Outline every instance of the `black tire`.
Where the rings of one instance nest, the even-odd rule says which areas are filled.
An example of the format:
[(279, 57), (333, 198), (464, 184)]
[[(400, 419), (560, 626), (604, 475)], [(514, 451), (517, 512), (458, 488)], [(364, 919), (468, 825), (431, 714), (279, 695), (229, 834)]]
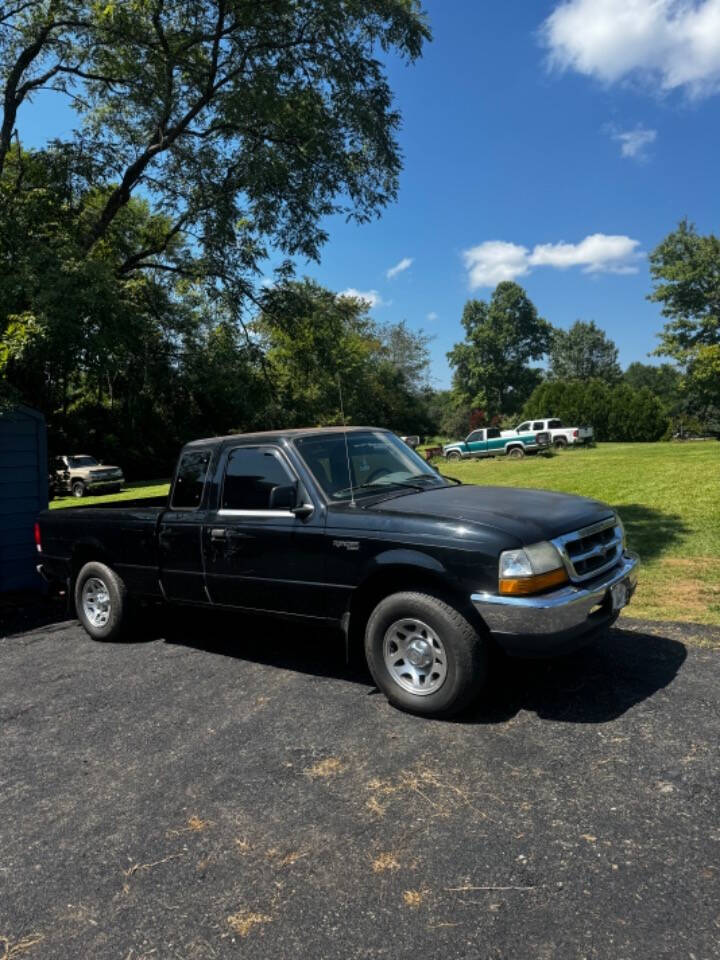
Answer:
[[(486, 679), (488, 659), (488, 641), (460, 611), (438, 597), (420, 592), (401, 592), (390, 595), (378, 603), (368, 621), (365, 634), (365, 650), (367, 662), (374, 681), (392, 705), (406, 711), (426, 716), (448, 717), (458, 713), (477, 697)], [(384, 651), (386, 635), (395, 624), (402, 620), (420, 621), (431, 629), (441, 641), (446, 664), (446, 673), (443, 683), (433, 693), (417, 694), (403, 688), (391, 673), (385, 659)]]
[(554, 439), (553, 444), (556, 449), (560, 449), (565, 447), (569, 444), (566, 439), (562, 437), (558, 437)]
[(522, 459), (525, 455), (525, 451), (522, 447), (516, 446), (507, 451), (507, 457), (514, 459)]
[(452, 461), (457, 461), (461, 460), (461, 456), (460, 452), (456, 451), (449, 451), (446, 455), (446, 459)]
[[(79, 572), (75, 582), (74, 595), (76, 613), (80, 622), (88, 634), (94, 639), (100, 641), (114, 641), (120, 639), (129, 613), (129, 600), (124, 582), (111, 568), (100, 562), (89, 562), (84, 565)], [(96, 581), (104, 586), (107, 596), (108, 613), (106, 622), (102, 623), (94, 622), (88, 611), (84, 595), (85, 586), (91, 581)], [(98, 606), (105, 606), (102, 602)]]
[(71, 493), (73, 497), (77, 498), (81, 498), (85, 496), (86, 489), (85, 484), (82, 480), (74, 480), (71, 484)]

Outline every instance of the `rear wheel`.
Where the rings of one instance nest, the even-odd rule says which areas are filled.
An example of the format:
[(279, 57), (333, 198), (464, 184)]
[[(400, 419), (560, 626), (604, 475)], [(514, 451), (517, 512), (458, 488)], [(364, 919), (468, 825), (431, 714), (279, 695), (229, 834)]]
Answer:
[(553, 444), (556, 449), (560, 449), (566, 447), (568, 443), (567, 439), (563, 437), (558, 437), (554, 439)]
[(77, 498), (81, 498), (85, 496), (86, 487), (82, 480), (74, 480), (71, 485), (71, 492), (73, 496)]
[(365, 638), (366, 657), (373, 679), (394, 706), (418, 714), (430, 716), (450, 716), (460, 711), (476, 697), (485, 681), (487, 672), (487, 641), (461, 612), (436, 596), (413, 592), (391, 594), (379, 603), (369, 618)]
[(507, 453), (507, 457), (514, 459), (520, 459), (525, 456), (525, 452), (523, 448), (517, 446), (510, 449)]
[(89, 562), (82, 567), (76, 579), (74, 595), (76, 611), (80, 622), (91, 637), (96, 640), (111, 641), (119, 638), (125, 625), (128, 611), (128, 599), (125, 585), (121, 578), (109, 567), (99, 562)]

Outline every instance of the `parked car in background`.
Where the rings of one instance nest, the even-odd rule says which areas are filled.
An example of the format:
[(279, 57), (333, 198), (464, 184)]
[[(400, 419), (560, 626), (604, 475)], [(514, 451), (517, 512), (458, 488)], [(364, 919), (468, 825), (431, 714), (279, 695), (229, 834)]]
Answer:
[(401, 436), (401, 439), (409, 446), (413, 449), (416, 449), (420, 445), (421, 439), (419, 435), (410, 435), (408, 436)]
[(561, 420), (556, 418), (542, 419), (525, 421), (512, 430), (508, 430), (501, 432), (504, 437), (517, 436), (532, 431), (541, 431), (549, 434), (551, 444), (557, 448), (575, 445), (580, 445), (592, 442), (594, 435), (593, 428), (588, 426), (578, 427), (566, 427)]
[(504, 436), (498, 428), (484, 428), (472, 431), (463, 441), (446, 444), (443, 448), (443, 454), (447, 459), (452, 460), (501, 456), (505, 455), (512, 458), (521, 458), (527, 453), (536, 453), (540, 449), (548, 445), (549, 439), (546, 433), (540, 432), (513, 433), (512, 437)]
[(94, 457), (85, 454), (61, 455), (54, 458), (51, 472), (55, 480), (53, 491), (54, 497), (66, 492), (79, 499), (89, 493), (108, 493), (120, 491), (124, 483), (124, 476), (120, 467), (103, 464)]

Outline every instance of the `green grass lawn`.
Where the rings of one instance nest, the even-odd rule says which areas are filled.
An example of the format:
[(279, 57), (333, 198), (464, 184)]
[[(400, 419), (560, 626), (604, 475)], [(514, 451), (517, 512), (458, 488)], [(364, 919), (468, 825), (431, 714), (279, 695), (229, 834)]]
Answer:
[(95, 496), (87, 496), (83, 498), (75, 498), (71, 496), (60, 497), (50, 502), (49, 509), (61, 509), (71, 507), (80, 507), (95, 504), (107, 503), (146, 497), (167, 496), (169, 489), (169, 482), (152, 483), (137, 483), (133, 486), (124, 488), (121, 492)]
[(469, 483), (538, 488), (578, 494), (602, 500), (616, 507), (626, 527), (629, 545), (642, 559), (638, 590), (626, 614), (647, 619), (689, 621), (720, 626), (720, 442), (702, 442), (642, 444), (601, 444), (593, 448), (562, 451), (552, 457), (527, 457), (519, 461), (500, 459), (440, 464), (441, 471)]
[[(681, 444), (601, 444), (594, 448), (562, 451), (553, 457), (527, 457), (519, 461), (499, 459), (440, 464), (441, 470), (468, 483), (540, 488), (578, 494), (599, 499), (617, 508), (626, 527), (630, 547), (640, 554), (642, 561), (638, 590), (626, 613), (630, 616), (720, 625), (720, 443), (710, 441)], [(52, 509), (168, 494), (168, 483), (137, 484), (117, 494), (79, 499), (68, 497), (51, 502)]]

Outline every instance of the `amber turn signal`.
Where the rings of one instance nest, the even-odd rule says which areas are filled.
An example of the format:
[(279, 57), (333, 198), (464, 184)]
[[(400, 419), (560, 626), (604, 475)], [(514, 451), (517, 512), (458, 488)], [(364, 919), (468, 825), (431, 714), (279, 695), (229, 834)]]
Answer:
[(568, 578), (567, 573), (564, 567), (541, 574), (517, 578), (504, 578), (499, 580), (499, 593), (506, 595), (527, 595), (537, 593), (547, 588), (567, 582)]

